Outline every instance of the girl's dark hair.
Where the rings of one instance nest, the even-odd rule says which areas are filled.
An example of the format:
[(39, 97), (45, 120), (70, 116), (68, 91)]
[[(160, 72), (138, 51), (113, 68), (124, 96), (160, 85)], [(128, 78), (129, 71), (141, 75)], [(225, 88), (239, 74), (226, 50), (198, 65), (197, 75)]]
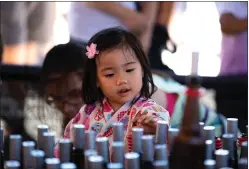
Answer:
[[(88, 47), (92, 43), (97, 44), (97, 49), (100, 54), (105, 51), (109, 51), (115, 49), (125, 47), (132, 50), (135, 54), (141, 65), (144, 75), (142, 81), (143, 83), (140, 95), (137, 100), (141, 97), (150, 98), (152, 94), (156, 91), (156, 88), (153, 81), (150, 65), (148, 59), (143, 51), (142, 46), (140, 42), (134, 34), (130, 32), (119, 27), (114, 27), (112, 28), (105, 29), (95, 34), (88, 42)], [(85, 104), (92, 104), (98, 101), (102, 101), (104, 96), (100, 88), (97, 87), (97, 73), (96, 60), (100, 55), (96, 55), (94, 59), (87, 59), (85, 63), (85, 67), (84, 71), (82, 87), (82, 97)]]

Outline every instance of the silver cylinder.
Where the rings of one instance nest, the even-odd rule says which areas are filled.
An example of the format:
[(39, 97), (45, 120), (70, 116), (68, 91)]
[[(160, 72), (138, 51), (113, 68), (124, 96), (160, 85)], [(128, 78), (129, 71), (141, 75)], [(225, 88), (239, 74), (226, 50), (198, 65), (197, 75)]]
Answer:
[(43, 143), (44, 145), (43, 134), (44, 132), (48, 132), (48, 127), (49, 129), (48, 125), (40, 124), (42, 125), (38, 125), (37, 128), (38, 133), (37, 138), (37, 147), (38, 149), (42, 149), (43, 151)]
[(35, 149), (35, 142), (33, 141), (24, 141), (23, 143), (22, 141), (22, 146), (23, 152), (22, 150), (23, 156), (23, 168), (25, 169), (27, 168), (31, 168), (32, 166), (33, 165), (29, 162), (32, 161), (31, 151)]
[(142, 138), (144, 129), (142, 128), (138, 128), (134, 127), (133, 129), (132, 127), (132, 151), (135, 152), (142, 153)]
[(107, 165), (107, 169), (123, 169), (123, 164), (119, 163), (108, 163)]
[(97, 152), (95, 150), (91, 149), (84, 151), (84, 161), (85, 169), (89, 169), (89, 157), (92, 156), (96, 156), (97, 154)]
[(155, 140), (156, 144), (166, 144), (166, 139), (168, 135), (168, 126), (169, 126), (168, 122), (163, 120), (159, 120), (158, 122), (157, 120), (156, 136)]
[(115, 142), (113, 141), (111, 146), (112, 148), (112, 159), (113, 157), (112, 161), (115, 163), (119, 163), (123, 164), (124, 162), (124, 142), (120, 141)]
[(168, 161), (168, 155), (167, 148), (166, 144), (157, 144), (159, 145), (155, 145), (155, 160), (160, 161), (164, 160), (162, 161)]
[(5, 164), (5, 169), (19, 169), (20, 167), (20, 162), (18, 161), (12, 160), (8, 160), (10, 161), (6, 161)]
[(44, 144), (44, 148), (45, 156), (46, 158), (50, 158), (54, 157), (54, 153), (53, 151), (55, 144), (55, 133), (53, 132), (44, 132), (43, 134)]
[(95, 148), (95, 144), (96, 132), (92, 130), (87, 130), (89, 131), (85, 131), (85, 150), (92, 149), (94, 150)]
[(66, 163), (61, 163), (60, 168), (63, 169), (77, 169), (76, 165), (74, 163), (68, 162), (64, 162)]
[(154, 151), (153, 136), (151, 135), (143, 135), (142, 138), (142, 147), (143, 153), (142, 157), (143, 161), (148, 161), (152, 162), (153, 160), (154, 155)]
[(59, 155), (61, 163), (65, 163), (70, 162), (71, 148), (71, 143), (70, 139), (60, 139), (59, 142)]
[(213, 159), (213, 153), (212, 155), (213, 151), (213, 144), (214, 144), (212, 140), (207, 140), (205, 141), (206, 149), (206, 159)]
[(232, 134), (236, 137), (234, 137), (234, 141), (237, 141), (238, 134), (237, 136), (238, 132), (238, 119), (236, 118), (227, 118), (227, 132), (228, 134)]
[(9, 152), (10, 150), (9, 154), (10, 152), (9, 156), (10, 154), (9, 159), (12, 160), (19, 161), (20, 163), (21, 157), (21, 152), (22, 136), (17, 134), (15, 135), (10, 135), (9, 137), (10, 145), (9, 149), (10, 147)]
[(4, 146), (4, 132), (3, 128), (0, 127), (0, 151), (3, 150)]
[(222, 137), (222, 141), (223, 149), (228, 150), (230, 152), (228, 156), (231, 158), (233, 157), (234, 147), (234, 143), (233, 145), (234, 141), (234, 135), (232, 134), (223, 134)]
[(114, 124), (113, 122), (113, 141), (124, 141), (124, 128), (123, 123), (119, 122), (115, 122)]
[(45, 158), (46, 169), (60, 169), (60, 160), (57, 158), (47, 158), (46, 160)]
[(212, 159), (206, 159), (204, 162), (205, 169), (216, 169), (216, 161)]
[(238, 169), (248, 169), (248, 159), (246, 158), (240, 158), (238, 162)]
[(169, 146), (168, 150), (171, 151), (175, 138), (179, 133), (179, 129), (175, 128), (169, 128), (168, 133), (168, 143), (169, 141), (168, 146)]
[(140, 169), (139, 157), (140, 157), (138, 153), (134, 152), (129, 152), (131, 153), (126, 153), (125, 156), (125, 169)]
[(81, 124), (74, 124), (73, 129), (73, 133), (72, 131), (73, 137), (73, 141), (72, 141), (75, 148), (78, 149), (84, 149), (84, 140), (85, 130), (85, 126)]
[(156, 169), (169, 169), (169, 166), (168, 161), (162, 160), (157, 160), (153, 162), (153, 168)]
[(89, 159), (89, 169), (103, 169), (104, 162), (104, 158), (102, 156), (98, 155), (94, 156), (90, 156)]
[(99, 155), (103, 156), (104, 160), (104, 163), (109, 163), (109, 151), (108, 138), (106, 137), (100, 137), (96, 138), (96, 145), (97, 151)]
[[(215, 127), (213, 126), (204, 126), (203, 131), (204, 139), (207, 140), (211, 140), (214, 142), (212, 143), (215, 143)], [(215, 150), (215, 144), (214, 144), (213, 145), (213, 150)]]
[(228, 156), (229, 152), (228, 150), (220, 149), (215, 151), (216, 159), (216, 167), (219, 168), (224, 167), (228, 167)]
[(246, 141), (244, 142), (242, 142), (241, 147), (241, 158), (248, 158), (248, 142)]
[(200, 128), (200, 132), (202, 137), (204, 134), (204, 126), (205, 126), (204, 122), (199, 122)]
[(32, 163), (32, 168), (35, 169), (42, 169), (43, 167), (45, 155), (44, 151), (36, 149), (37, 150), (33, 150), (31, 151)]

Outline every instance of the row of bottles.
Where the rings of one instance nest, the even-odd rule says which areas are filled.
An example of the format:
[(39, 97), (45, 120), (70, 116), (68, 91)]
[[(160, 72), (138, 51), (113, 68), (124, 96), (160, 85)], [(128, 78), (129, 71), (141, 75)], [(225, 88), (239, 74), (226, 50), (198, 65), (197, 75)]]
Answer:
[[(113, 123), (113, 141), (111, 145), (111, 151), (109, 151), (109, 143), (107, 137), (100, 137), (96, 138), (96, 133), (93, 131), (85, 131), (84, 125), (79, 124), (75, 124), (73, 128), (72, 139), (60, 139), (58, 143), (60, 148), (59, 155), (59, 159), (54, 158), (54, 149), (55, 143), (54, 139), (55, 133), (48, 131), (48, 126), (44, 125), (38, 126), (37, 147), (34, 141), (22, 141), (22, 135), (10, 135), (9, 159), (5, 163), (5, 169), (53, 169), (62, 168), (91, 169), (92, 164), (96, 169), (119, 168), (131, 169), (127, 166), (133, 166), (134, 169), (168, 168), (172, 169), (175, 159), (181, 159), (184, 154), (187, 161), (189, 156), (188, 152), (193, 159), (193, 163), (198, 166), (195, 168), (209, 168), (218, 169), (223, 167), (227, 167), (243, 169), (247, 166), (248, 148), (247, 141), (241, 142), (241, 150), (238, 156), (236, 141), (233, 134), (228, 132), (222, 135), (222, 148), (218, 149), (215, 145), (215, 126), (203, 126), (199, 123), (200, 131), (200, 138), (191, 140), (185, 139), (186, 143), (178, 147), (177, 139), (181, 136), (179, 130), (175, 128), (168, 128), (167, 122), (163, 121), (158, 121), (156, 135), (143, 135), (143, 128), (132, 128), (132, 153), (124, 153), (125, 148), (123, 127), (123, 123)], [(3, 148), (1, 148), (1, 166), (4, 168), (3, 156), (4, 156)], [(1, 143), (1, 147), (3, 146), (3, 130), (1, 127)], [(235, 120), (228, 120), (228, 129), (231, 125)], [(186, 166), (189, 164), (183, 159)], [(192, 151), (195, 147), (198, 151)], [(195, 157), (193, 153), (197, 153)], [(183, 150), (178, 150), (178, 148)]]
[(22, 141), (22, 135), (9, 135), (9, 141), (10, 143), (8, 160), (4, 162), (3, 141), (3, 129), (0, 129), (0, 150), (1, 152), (0, 167), (7, 169), (154, 169), (220, 169), (224, 168), (243, 169), (247, 168), (248, 158), (247, 132), (238, 137), (238, 119), (232, 118), (227, 118), (227, 131), (219, 138), (215, 136), (215, 126), (206, 126), (200, 121), (199, 112), (199, 98), (200, 94), (199, 89), (200, 86), (199, 79), (195, 77), (190, 77), (188, 88), (186, 92), (187, 98), (182, 124), (180, 129), (170, 128), (167, 122), (162, 120), (157, 122), (157, 129), (155, 135), (144, 135), (143, 128), (133, 128), (131, 140), (132, 148), (132, 152), (125, 153), (126, 145), (124, 141), (124, 128), (123, 124), (119, 122), (113, 123), (113, 142), (109, 145), (108, 137), (96, 137), (95, 131), (85, 131), (85, 126), (80, 124), (74, 124), (71, 139), (63, 138), (58, 141), (59, 151), (59, 158), (54, 158), (55, 137), (55, 133), (51, 132), (47, 125), (38, 125), (37, 145), (34, 141)]

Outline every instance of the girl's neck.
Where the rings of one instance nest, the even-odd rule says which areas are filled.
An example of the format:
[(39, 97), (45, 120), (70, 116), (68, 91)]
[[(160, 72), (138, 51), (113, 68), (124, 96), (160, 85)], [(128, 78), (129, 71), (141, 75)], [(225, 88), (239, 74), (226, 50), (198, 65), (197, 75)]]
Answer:
[(135, 99), (137, 102), (136, 98), (137, 100), (139, 96), (138, 94), (136, 97), (129, 101), (123, 104), (118, 103), (111, 101), (107, 98), (106, 99), (110, 105), (111, 107), (114, 111), (114, 112), (118, 111), (121, 107), (127, 103), (134, 104)]
[(124, 104), (127, 104), (125, 103), (122, 105), (117, 103), (111, 102), (107, 99), (108, 102), (114, 111), (115, 112), (119, 110)]
[(114, 111), (115, 112), (116, 112), (123, 106), (128, 103), (130, 102), (127, 102), (123, 104), (116, 103), (111, 101), (108, 99), (107, 100), (111, 107)]

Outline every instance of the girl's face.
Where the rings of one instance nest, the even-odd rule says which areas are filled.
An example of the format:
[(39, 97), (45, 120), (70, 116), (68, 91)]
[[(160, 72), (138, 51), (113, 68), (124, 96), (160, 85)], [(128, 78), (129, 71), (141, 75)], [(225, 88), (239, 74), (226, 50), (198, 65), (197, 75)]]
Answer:
[(125, 103), (132, 100), (136, 95), (140, 93), (143, 83), (142, 84), (143, 73), (142, 68), (140, 63), (137, 59), (133, 51), (129, 49), (124, 49), (116, 49), (108, 51), (101, 53), (98, 59), (96, 59), (97, 69), (97, 86), (100, 87), (103, 93), (107, 98), (115, 112)]

